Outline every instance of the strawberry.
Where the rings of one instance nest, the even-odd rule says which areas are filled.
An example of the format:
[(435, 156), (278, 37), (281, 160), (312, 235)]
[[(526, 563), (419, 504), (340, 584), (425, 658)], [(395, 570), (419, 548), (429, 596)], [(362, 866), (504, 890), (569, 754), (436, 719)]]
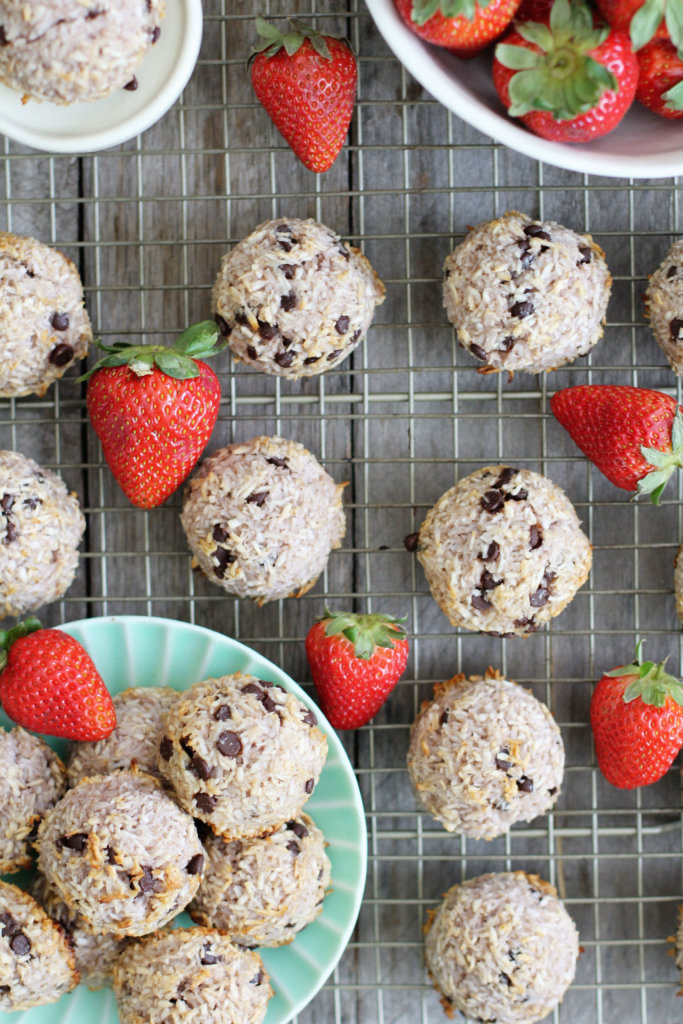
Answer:
[(522, 0), (515, 17), (515, 22), (522, 21), (543, 21), (548, 20), (554, 0)]
[(79, 380), (89, 379), (86, 400), (92, 425), (101, 442), (105, 458), (119, 485), (132, 503), (140, 508), (152, 508), (162, 503), (182, 484), (197, 462), (215, 425), (220, 403), (220, 384), (213, 371), (196, 356), (212, 356), (225, 345), (217, 343), (218, 331), (214, 322), (206, 321), (185, 330), (171, 348), (160, 346), (133, 346), (118, 342), (113, 347), (101, 346), (109, 354)]
[(310, 629), (305, 640), (306, 652), (322, 710), (336, 729), (355, 729), (367, 723), (382, 706), (405, 669), (408, 656), (408, 642), (400, 620), (381, 614), (332, 613), (326, 610), (324, 614)]
[(683, 0), (597, 0), (597, 5), (606, 21), (618, 30), (629, 32), (634, 50), (638, 51), (653, 38), (670, 39), (679, 49), (683, 44)]
[(289, 19), (291, 30), (284, 35), (274, 26), (258, 16), (255, 27), (264, 40), (251, 50), (251, 79), (255, 94), (279, 131), (304, 165), (312, 171), (319, 173), (326, 171), (332, 166), (342, 147), (351, 121), (356, 96), (357, 70), (355, 58), (347, 42), (334, 36), (324, 35), (295, 19)]
[(551, 141), (579, 143), (598, 138), (610, 132), (622, 119), (634, 99), (637, 83), (638, 65), (627, 34), (594, 23), (592, 12), (581, 0), (555, 0), (548, 22), (521, 22), (496, 46), (493, 67), (493, 81), (499, 96), (511, 116), (518, 117), (536, 134)]
[(579, 385), (558, 391), (550, 400), (551, 411), (583, 452), (611, 482), (623, 489), (649, 495), (654, 505), (658, 504), (663, 490), (674, 470), (683, 467), (683, 411), (672, 397), (657, 391), (629, 386), (597, 385)]
[(679, 681), (665, 671), (665, 663), (642, 662), (641, 641), (637, 647), (635, 663), (617, 668), (604, 674), (596, 686), (590, 704), (590, 717), (598, 764), (607, 781), (619, 788), (630, 789), (654, 783), (665, 774), (683, 745), (683, 689)]
[(472, 57), (507, 28), (520, 4), (520, 0), (395, 0), (398, 13), (407, 26), (420, 37), (433, 44), (441, 46), (461, 57)]
[(637, 54), (640, 72), (636, 97), (644, 105), (656, 113), (669, 119), (683, 119), (683, 61), (673, 44), (667, 40), (655, 39), (646, 44)]
[(94, 664), (80, 643), (59, 629), (43, 629), (38, 619), (30, 618), (8, 631), (0, 630), (0, 700), (7, 715), (21, 726), (40, 733), (75, 740), (98, 740), (110, 735), (116, 724), (116, 714), (111, 698)]

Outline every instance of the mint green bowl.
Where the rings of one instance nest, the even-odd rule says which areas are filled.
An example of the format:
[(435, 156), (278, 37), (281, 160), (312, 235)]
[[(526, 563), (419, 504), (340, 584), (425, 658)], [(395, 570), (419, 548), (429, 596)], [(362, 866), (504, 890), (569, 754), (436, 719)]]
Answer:
[[(274, 991), (264, 1024), (284, 1024), (302, 1010), (324, 983), (343, 954), (358, 916), (365, 883), (367, 860), (367, 837), (363, 807), (353, 769), (333, 729), (303, 690), (275, 664), (236, 640), (192, 624), (157, 617), (123, 616), (75, 621), (61, 628), (85, 646), (112, 695), (131, 686), (167, 685), (181, 690), (204, 678), (242, 671), (282, 685), (313, 709), (328, 740), (328, 756), (319, 782), (305, 808), (322, 830), (329, 844), (332, 886), (318, 918), (299, 933), (290, 945), (261, 951)], [(4, 1014), (2, 1020), (15, 1024), (118, 1024), (118, 1015), (112, 991), (108, 989), (93, 992), (81, 985), (55, 1003), (27, 1011)], [(12, 722), (0, 711), (0, 725), (10, 729)], [(47, 739), (61, 753), (64, 743)], [(181, 914), (179, 924), (192, 924), (188, 917)]]

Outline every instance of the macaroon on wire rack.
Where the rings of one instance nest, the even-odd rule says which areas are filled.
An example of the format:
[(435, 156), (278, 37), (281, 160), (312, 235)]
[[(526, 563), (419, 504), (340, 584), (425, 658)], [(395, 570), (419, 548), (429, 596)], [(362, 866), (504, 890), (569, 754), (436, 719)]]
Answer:
[[(206, 0), (200, 60), (180, 99), (163, 119), (132, 141), (97, 153), (49, 155), (2, 138), (0, 181), (0, 228), (53, 243), (73, 259), (81, 271), (95, 333), (104, 340), (169, 340), (188, 324), (209, 316), (211, 288), (222, 254), (262, 221), (274, 217), (314, 217), (363, 249), (387, 288), (364, 343), (338, 369), (298, 382), (267, 376), (235, 363), (226, 351), (213, 361), (224, 396), (209, 450), (261, 434), (279, 434), (306, 444), (336, 480), (345, 482), (346, 536), (317, 585), (304, 596), (262, 606), (232, 598), (193, 571), (179, 520), (182, 491), (149, 513), (132, 508), (114, 483), (88, 421), (84, 389), (71, 371), (41, 397), (0, 400), (0, 448), (15, 449), (58, 471), (79, 497), (88, 522), (77, 577), (64, 598), (40, 611), (46, 625), (98, 616), (153, 615), (190, 621), (236, 638), (274, 661), (311, 692), (302, 638), (324, 605), (406, 614), (412, 650), (407, 672), (372, 725), (340, 737), (356, 770), (365, 805), (369, 839), (368, 881), (357, 927), (338, 966), (312, 1002), (295, 1017), (299, 1024), (439, 1024), (444, 1012), (423, 968), (421, 924), (451, 883), (491, 870), (528, 870), (556, 884), (579, 928), (583, 950), (574, 984), (550, 1019), (557, 1024), (673, 1024), (683, 1021), (676, 968), (668, 952), (683, 891), (683, 849), (679, 763), (655, 786), (628, 792), (609, 787), (595, 767), (587, 715), (592, 685), (603, 670), (631, 659), (637, 637), (646, 637), (648, 654), (680, 672), (682, 647), (673, 594), (673, 557), (683, 538), (682, 485), (676, 480), (658, 509), (630, 500), (594, 471), (548, 412), (552, 392), (573, 383), (624, 383), (658, 388), (681, 398), (679, 384), (650, 335), (640, 300), (648, 277), (683, 230), (679, 181), (598, 178), (543, 165), (495, 144), (433, 101), (389, 53), (361, 0), (245, 1), (238, 14), (228, 0)], [(526, 640), (494, 638), (451, 629), (428, 591), (421, 568), (402, 543), (441, 494), (468, 471), (497, 462), (542, 471), (569, 493), (594, 547), (593, 574), (572, 603), (551, 625)], [(458, 348), (441, 303), (442, 262), (468, 227), (512, 208), (591, 233), (604, 249), (614, 281), (604, 337), (589, 356), (545, 376), (480, 375), (475, 360)], [(482, 672), (490, 664), (531, 689), (556, 714), (568, 752), (563, 792), (553, 812), (488, 843), (451, 836), (416, 807), (404, 768), (410, 724), (435, 681)], [(296, 16), (351, 38), (359, 60), (359, 94), (348, 144), (330, 171), (318, 177), (300, 166), (255, 99), (243, 63), (255, 36), (255, 15)]]

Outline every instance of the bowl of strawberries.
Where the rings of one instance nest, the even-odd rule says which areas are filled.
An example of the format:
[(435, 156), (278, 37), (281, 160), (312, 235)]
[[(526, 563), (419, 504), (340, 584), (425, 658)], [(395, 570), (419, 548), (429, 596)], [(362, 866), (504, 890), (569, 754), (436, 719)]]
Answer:
[(365, 0), (368, 9), (385, 41), (410, 73), (444, 106), (496, 141), (540, 161), (578, 172), (615, 177), (649, 178), (674, 176), (683, 172), (683, 76), (683, 0), (514, 0)]

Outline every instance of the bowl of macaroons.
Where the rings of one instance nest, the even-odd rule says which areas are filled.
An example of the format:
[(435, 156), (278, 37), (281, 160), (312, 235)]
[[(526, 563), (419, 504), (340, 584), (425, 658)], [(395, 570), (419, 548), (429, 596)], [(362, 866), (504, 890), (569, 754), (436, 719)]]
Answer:
[(386, 43), (411, 74), (448, 109), (496, 141), (537, 160), (582, 173), (635, 178), (670, 177), (683, 172), (683, 79), (683, 21), (676, 17), (677, 4), (664, 9), (659, 0), (634, 0), (629, 4), (614, 0), (479, 0), (366, 0), (367, 7)]

